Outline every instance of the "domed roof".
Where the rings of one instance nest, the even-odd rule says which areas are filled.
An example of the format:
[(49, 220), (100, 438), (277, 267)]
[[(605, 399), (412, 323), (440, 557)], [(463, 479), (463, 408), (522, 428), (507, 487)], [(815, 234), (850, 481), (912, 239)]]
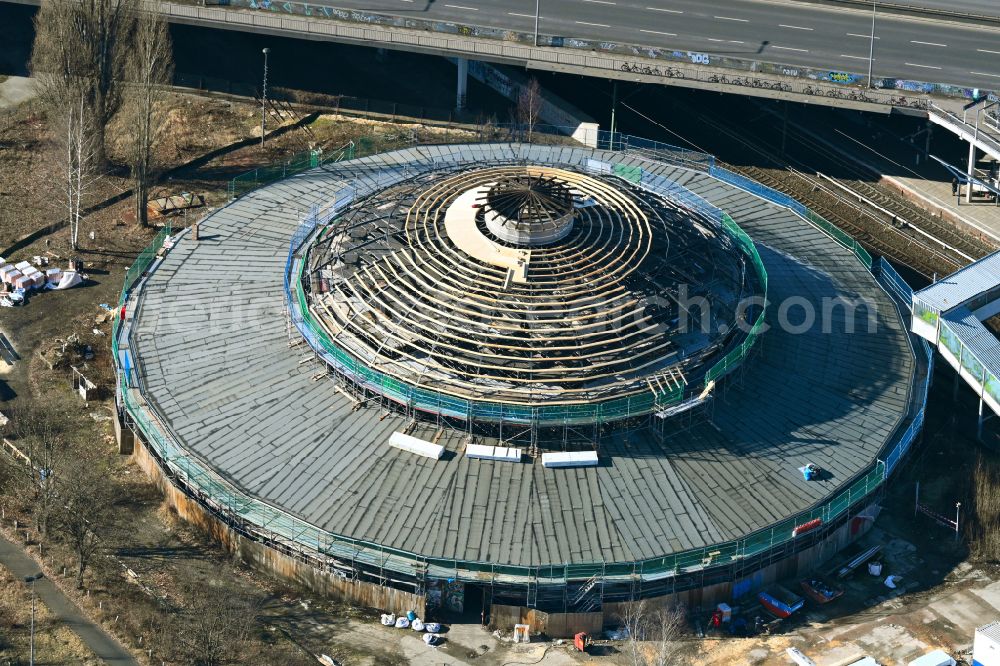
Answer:
[[(737, 330), (737, 301), (753, 291), (753, 271), (744, 270), (742, 255), (716, 223), (621, 180), (550, 167), (506, 166), (440, 176), (414, 190), (404, 214), (382, 215), (369, 224), (340, 219), (330, 227), (310, 258), (315, 277), (309, 305), (336, 345), (368, 368), (402, 382), (450, 396), (518, 405), (573, 405), (616, 398), (682, 391), (686, 380), (707, 358), (717, 356)], [(566, 233), (541, 245), (498, 238), (489, 222), (492, 216), (524, 235), (551, 231), (558, 221), (570, 219)]]

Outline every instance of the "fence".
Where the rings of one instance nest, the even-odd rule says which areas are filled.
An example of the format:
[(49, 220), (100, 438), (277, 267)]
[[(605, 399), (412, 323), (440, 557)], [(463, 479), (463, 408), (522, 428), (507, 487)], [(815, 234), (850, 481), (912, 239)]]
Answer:
[(857, 258), (867, 269), (872, 270), (873, 266), (873, 260), (871, 256), (854, 238), (789, 196), (750, 179), (713, 164), (709, 170), (710, 175), (774, 203), (787, 208), (818, 227), (837, 242), (854, 253)]
[(282, 180), (288, 177), (305, 171), (323, 164), (353, 159), (355, 155), (355, 144), (351, 142), (325, 156), (319, 150), (307, 150), (296, 154), (282, 163), (257, 168), (234, 177), (229, 183), (228, 192), (230, 200), (234, 199), (262, 185)]
[[(144, 435), (154, 456), (174, 482), (235, 529), (305, 557), (303, 548), (308, 549), (312, 561), (323, 562), (325, 558), (414, 578), (447, 578), (476, 583), (493, 581), (524, 585), (562, 584), (598, 576), (607, 581), (655, 580), (730, 565), (796, 540), (799, 532), (795, 529), (817, 519), (827, 526), (871, 495), (886, 480), (916, 438), (922, 425), (930, 375), (924, 380), (918, 412), (884, 460), (880, 459), (830, 500), (740, 539), (646, 560), (610, 564), (603, 562), (530, 566), (499, 566), (492, 563), (432, 558), (326, 532), (260, 500), (249, 497), (203, 465), (174, 439), (160, 419), (150, 415), (153, 408), (140, 398), (138, 387), (129, 385), (129, 375), (119, 366), (119, 393), (123, 410)], [(306, 305), (300, 284), (304, 264), (296, 254), (321, 223), (330, 222), (357, 193), (348, 186), (326, 208), (312, 211), (291, 237), (285, 275), (286, 292), (298, 328), (307, 338), (311, 336)], [(802, 214), (803, 207), (786, 196), (710, 165), (715, 174), (728, 182)], [(719, 220), (741, 248), (752, 256), (766, 286), (766, 276), (752, 240), (726, 215)], [(159, 235), (130, 270), (123, 299), (150, 265), (163, 240)], [(883, 259), (878, 267), (905, 304), (909, 286)], [(832, 235), (871, 270), (871, 259), (852, 241), (844, 242), (842, 232)], [(763, 312), (743, 345), (732, 352), (744, 356), (763, 319)], [(392, 182), (403, 176), (396, 170), (374, 182)], [(326, 350), (327, 338), (322, 345), (314, 335), (309, 341), (317, 350)], [(122, 327), (116, 325), (113, 345), (116, 352)], [(683, 194), (676, 183), (663, 185), (672, 192)], [(670, 148), (654, 148), (666, 157), (675, 152)], [(933, 361), (931, 346), (924, 344), (929, 363)], [(404, 391), (389, 382), (381, 389)], [(689, 166), (691, 160), (664, 161)], [(413, 399), (425, 399), (421, 394), (409, 394)], [(721, 376), (731, 364), (718, 369)], [(328, 353), (333, 354), (337, 348), (332, 344)], [(382, 378), (361, 378), (381, 382)]]

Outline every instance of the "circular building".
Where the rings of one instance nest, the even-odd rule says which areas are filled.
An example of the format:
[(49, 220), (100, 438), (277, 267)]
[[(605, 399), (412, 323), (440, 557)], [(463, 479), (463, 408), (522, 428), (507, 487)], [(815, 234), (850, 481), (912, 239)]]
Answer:
[[(425, 146), (327, 165), (246, 194), (173, 239), (171, 250), (140, 260), (126, 284), (125, 316), (115, 333), (123, 449), (135, 438), (135, 458), (158, 479), (181, 514), (208, 527), (245, 558), (321, 590), (384, 609), (485, 612), (502, 625), (533, 609), (547, 611), (549, 635), (569, 631), (556, 617), (600, 623), (626, 601), (670, 594), (698, 603), (739, 599), (777, 578), (804, 573), (864, 531), (875, 517), (882, 486), (920, 429), (928, 357), (912, 343), (897, 303), (872, 272), (880, 267), (859, 247), (793, 201), (714, 165), (709, 157), (667, 150), (616, 150), (508, 143)], [(799, 469), (810, 463), (823, 472), (809, 481)]]

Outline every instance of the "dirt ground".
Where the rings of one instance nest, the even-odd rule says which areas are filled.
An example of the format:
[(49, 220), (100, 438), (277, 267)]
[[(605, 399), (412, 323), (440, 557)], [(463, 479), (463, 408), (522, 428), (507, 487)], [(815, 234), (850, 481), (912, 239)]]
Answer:
[[(328, 640), (351, 623), (367, 627), (376, 618), (368, 612), (302, 596), (241, 566), (204, 536), (178, 521), (163, 505), (161, 495), (139, 470), (117, 455), (111, 431), (113, 372), (109, 346), (110, 318), (107, 309), (117, 302), (125, 270), (158, 230), (133, 224), (127, 181), (113, 173), (100, 181), (90, 200), (95, 209), (82, 223), (80, 249), (70, 250), (68, 228), (37, 233), (61, 218), (56, 169), (44, 118), (29, 101), (9, 113), (0, 128), (0, 251), (9, 262), (45, 255), (51, 264), (64, 266), (72, 256), (83, 259), (87, 281), (78, 289), (35, 293), (22, 308), (0, 308), (0, 329), (11, 341), (20, 359), (11, 367), (0, 361), (0, 414), (27, 402), (68, 404), (78, 428), (74, 436), (121, 462), (115, 482), (129, 500), (119, 507), (121, 528), (109, 537), (81, 592), (72, 589), (72, 555), (57, 543), (43, 543), (43, 568), (62, 588), (147, 663), (182, 663), (176, 644), (204, 600), (205, 591), (224, 590), (251, 605), (254, 621), (243, 663), (278, 664), (315, 663), (316, 655), (328, 654), (341, 663), (401, 664), (402, 658), (391, 642)], [(323, 114), (308, 122), (308, 130), (296, 128), (268, 137), (264, 150), (259, 147), (259, 107), (237, 100), (179, 94), (171, 96), (157, 155), (165, 175), (154, 196), (190, 192), (205, 195), (206, 207), (169, 220), (174, 228), (191, 222), (228, 199), (228, 180), (252, 168), (278, 163), (303, 150), (319, 147), (333, 150), (353, 140), (361, 152), (456, 135), (453, 130), (360, 120)], [(72, 365), (103, 389), (96, 399), (84, 404), (70, 389)], [(36, 536), (23, 512), (19, 524), (33, 554), (40, 554)], [(0, 638), (9, 631), (17, 638), (20, 624), (0, 614)], [(282, 122), (291, 125), (307, 115), (304, 111), (270, 120), (269, 131)], [(15, 498), (2, 498), (8, 509), (4, 527), (13, 527)], [(0, 612), (16, 591), (0, 586)], [(313, 640), (305, 638), (316, 625), (328, 632)], [(85, 663), (82, 655), (58, 663)], [(110, 155), (114, 162), (122, 147), (114, 145)], [(51, 640), (65, 638), (52, 627)]]
[[(30, 650), (31, 596), (30, 589), (24, 582), (14, 579), (5, 569), (0, 569), (0, 664), (20, 664), (28, 662)], [(82, 642), (70, 628), (53, 622), (51, 613), (43, 603), (36, 599), (35, 618), (35, 640), (36, 664), (79, 664), (87, 666), (95, 666), (101, 662)]]
[[(576, 654), (564, 641), (513, 645), (476, 625), (451, 625), (443, 648), (428, 648), (413, 632), (382, 628), (374, 613), (296, 591), (242, 566), (164, 507), (159, 493), (134, 465), (121, 459), (115, 481), (129, 498), (120, 507), (122, 530), (110, 537), (80, 593), (61, 574), (73, 561), (57, 544), (44, 544), (46, 572), (147, 664), (178, 663), (176, 639), (195, 623), (205, 596), (232, 594), (250, 602), (253, 619), (245, 663), (276, 664), (314, 663), (323, 653), (342, 664), (628, 664), (623, 644), (600, 644), (601, 656)], [(903, 576), (901, 587), (893, 592), (863, 573), (846, 582), (846, 595), (826, 608), (809, 607), (771, 637), (740, 639), (712, 635), (678, 641), (673, 664), (786, 664), (785, 647), (797, 646), (821, 665), (848, 663), (851, 656), (870, 654), (886, 665), (903, 664), (925, 650), (940, 647), (959, 653), (970, 645), (974, 628), (1000, 616), (1000, 576), (992, 565), (970, 563), (962, 543), (925, 517), (913, 516), (913, 488), (921, 480), (923, 501), (945, 514), (958, 501), (967, 502), (967, 481), (978, 451), (990, 456), (998, 440), (993, 422), (988, 425), (985, 445), (974, 441), (974, 406), (962, 388), (957, 407), (951, 401), (951, 377), (941, 369), (935, 381), (924, 444), (889, 487), (878, 523), (866, 539), (882, 544), (886, 572)], [(71, 252), (66, 228), (42, 235), (32, 233), (60, 219), (59, 199), (44, 118), (29, 104), (22, 104), (0, 128), (0, 250), (13, 247), (9, 261), (43, 254), (61, 266), (73, 255), (84, 259), (88, 282), (75, 290), (37, 294), (22, 308), (0, 310), (0, 329), (11, 339), (21, 359), (12, 367), (0, 366), (0, 413), (22, 401), (58, 401), (72, 406), (81, 439), (117, 460), (110, 427), (112, 374), (107, 311), (100, 306), (116, 304), (125, 269), (156, 232), (130, 224), (126, 180), (114, 174), (102, 180), (81, 233), (82, 249)], [(354, 140), (360, 153), (421, 141), (458, 139), (461, 131), (326, 115), (315, 117), (308, 130), (292, 129), (260, 146), (257, 107), (238, 100), (173, 94), (158, 155), (166, 175), (157, 194), (202, 193), (209, 209), (225, 203), (231, 177), (317, 145), (332, 150)], [(24, 590), (0, 579), (0, 636), (20, 650), (23, 619), (12, 615)], [(69, 365), (75, 365), (106, 391), (87, 405), (70, 392)], [(50, 627), (48, 640), (63, 644), (68, 663), (86, 663), (87, 657), (62, 629)], [(191, 210), (187, 224), (206, 212)], [(289, 123), (307, 114), (302, 110)]]

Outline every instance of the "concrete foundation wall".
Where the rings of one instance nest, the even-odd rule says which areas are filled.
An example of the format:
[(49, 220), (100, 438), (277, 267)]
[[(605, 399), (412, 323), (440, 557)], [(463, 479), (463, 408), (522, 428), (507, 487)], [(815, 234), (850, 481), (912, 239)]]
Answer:
[[(203, 506), (169, 481), (164, 475), (156, 459), (151, 455), (140, 437), (134, 437), (133, 460), (162, 491), (167, 502), (182, 519), (199, 527), (231, 552), (237, 553), (242, 561), (259, 570), (328, 597), (399, 614), (412, 610), (420, 617), (425, 617), (425, 597), (392, 588), (365, 582), (349, 580), (339, 572), (323, 571), (308, 563), (241, 535), (219, 520)], [(134, 435), (130, 429), (121, 428), (121, 436)]]
[[(596, 142), (599, 126), (594, 120), (562, 98), (549, 91), (542, 89), (541, 94), (542, 99), (539, 114), (541, 123), (574, 129), (571, 136), (585, 145), (596, 148)], [(468, 74), (510, 100), (516, 105), (521, 91), (531, 81), (528, 77), (512, 68), (504, 68), (480, 61), (469, 61)], [(458, 59), (451, 58), (452, 63)], [(499, 121), (505, 122), (506, 118)]]

